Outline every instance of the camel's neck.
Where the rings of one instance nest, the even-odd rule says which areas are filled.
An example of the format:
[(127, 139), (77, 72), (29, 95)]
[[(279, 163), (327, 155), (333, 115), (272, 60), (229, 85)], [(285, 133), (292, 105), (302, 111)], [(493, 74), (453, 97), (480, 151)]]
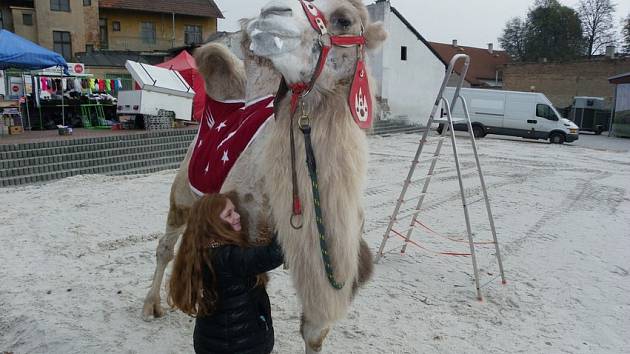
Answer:
[(274, 95), (279, 85), (280, 77), (279, 73), (276, 71), (269, 65), (265, 63), (261, 63), (261, 59), (245, 59), (245, 66), (247, 81), (246, 85), (245, 98), (248, 101), (261, 97), (270, 95)]

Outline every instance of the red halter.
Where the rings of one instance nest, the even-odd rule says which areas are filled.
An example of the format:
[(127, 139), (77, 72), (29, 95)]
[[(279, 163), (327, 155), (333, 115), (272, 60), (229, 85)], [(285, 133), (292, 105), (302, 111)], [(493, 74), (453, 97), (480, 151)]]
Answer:
[(328, 55), (333, 46), (359, 46), (358, 51), (358, 55), (354, 77), (351, 86), (348, 101), (351, 113), (355, 121), (361, 129), (366, 129), (370, 127), (372, 122), (372, 105), (368, 79), (365, 67), (364, 58), (364, 47), (366, 40), (362, 33), (359, 35), (332, 35), (328, 32), (327, 25), (327, 21), (322, 12), (313, 4), (306, 0), (299, 0), (312, 27), (319, 33), (321, 50), (317, 65), (309, 83), (302, 82), (290, 85), (289, 86), (292, 92), (291, 103), (291, 110), (292, 114), (296, 112), (298, 101), (302, 98), (306, 96), (313, 88), (317, 79), (323, 70)]

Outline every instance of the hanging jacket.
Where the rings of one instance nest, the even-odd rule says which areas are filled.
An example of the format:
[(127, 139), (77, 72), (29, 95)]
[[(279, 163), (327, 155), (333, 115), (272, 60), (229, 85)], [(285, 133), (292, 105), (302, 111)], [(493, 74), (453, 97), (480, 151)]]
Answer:
[[(196, 321), (193, 338), (195, 353), (200, 354), (269, 354), (273, 348), (274, 342), (274, 336), (269, 297), (263, 285), (256, 286), (256, 275), (269, 271), (283, 264), (283, 257), (281, 249), (275, 237), (269, 245), (249, 248), (244, 248), (232, 245), (221, 246), (215, 249), (210, 249), (214, 269), (216, 276), (216, 287), (218, 296), (217, 307), (210, 315), (198, 317)], [(204, 270), (204, 285), (206, 289), (211, 283), (211, 275), (207, 266)]]

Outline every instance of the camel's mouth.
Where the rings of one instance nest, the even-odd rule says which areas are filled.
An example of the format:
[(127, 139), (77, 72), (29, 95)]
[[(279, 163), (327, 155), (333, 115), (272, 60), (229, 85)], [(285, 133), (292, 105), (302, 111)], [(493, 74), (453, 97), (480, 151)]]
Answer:
[(268, 15), (253, 21), (247, 26), (246, 30), (251, 40), (250, 50), (256, 55), (266, 57), (270, 57), (293, 51), (299, 47), (301, 39), (301, 31), (291, 20), (283, 15), (285, 10), (278, 9), (272, 11)]

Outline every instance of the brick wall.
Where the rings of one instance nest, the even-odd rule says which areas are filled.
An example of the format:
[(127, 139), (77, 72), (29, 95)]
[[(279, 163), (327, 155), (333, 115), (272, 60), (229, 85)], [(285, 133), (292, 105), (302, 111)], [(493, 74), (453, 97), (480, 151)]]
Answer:
[(504, 67), (503, 82), (503, 90), (543, 92), (556, 107), (568, 107), (575, 96), (586, 96), (605, 97), (608, 107), (612, 103), (615, 87), (608, 82), (608, 77), (623, 73), (630, 72), (630, 58), (619, 58), (615, 59), (603, 58), (560, 63), (519, 63), (509, 64)]

